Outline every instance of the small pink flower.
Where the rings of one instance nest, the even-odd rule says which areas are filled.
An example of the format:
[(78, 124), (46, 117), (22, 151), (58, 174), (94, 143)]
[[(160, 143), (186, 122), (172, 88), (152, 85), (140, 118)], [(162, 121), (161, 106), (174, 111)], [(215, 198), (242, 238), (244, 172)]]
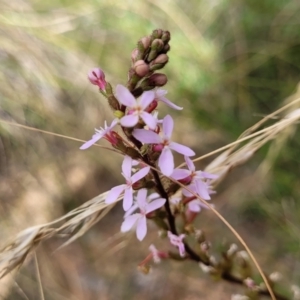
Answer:
[(198, 199), (194, 199), (196, 200), (193, 200), (188, 203), (188, 207), (190, 211), (197, 213), (199, 213), (200, 212), (202, 208), (204, 208), (208, 209), (208, 206), (207, 206)]
[(192, 190), (205, 200), (209, 200), (211, 199), (209, 195), (210, 193), (210, 189), (209, 185), (205, 182), (206, 179), (210, 179), (209, 180), (218, 178), (218, 175), (211, 174), (207, 172), (200, 171), (196, 171), (195, 166), (192, 160), (187, 156), (185, 156), (185, 160), (188, 168), (188, 170), (184, 169), (175, 169), (172, 174), (171, 177), (177, 180), (181, 180), (185, 182), (184, 183), (188, 184), (188, 188), (192, 183), (191, 190)]
[(168, 233), (168, 237), (170, 241), (171, 244), (178, 248), (181, 257), (185, 257), (185, 247), (183, 241), (184, 237), (185, 239), (185, 234), (180, 234), (179, 236), (172, 234), (169, 230)]
[(175, 151), (186, 156), (191, 156), (195, 155), (195, 152), (186, 146), (175, 142), (171, 141), (171, 137), (173, 130), (174, 123), (172, 117), (168, 114), (163, 120), (163, 137), (156, 133), (152, 131), (143, 129), (136, 129), (133, 131), (133, 135), (135, 138), (143, 143), (150, 144), (155, 144), (157, 150), (160, 149), (161, 153), (158, 161), (158, 165), (162, 173), (167, 176), (171, 175), (174, 169), (174, 159), (171, 150)]
[(95, 68), (90, 71), (89, 70), (88, 77), (89, 80), (93, 85), (97, 85), (101, 90), (105, 90), (106, 83), (105, 79), (105, 75), (103, 71), (99, 68)]
[(110, 204), (116, 201), (120, 194), (124, 192), (123, 207), (125, 211), (129, 210), (131, 207), (133, 203), (133, 190), (132, 186), (138, 181), (144, 177), (149, 173), (150, 169), (150, 167), (145, 167), (141, 169), (137, 172), (135, 174), (131, 175), (132, 169), (132, 158), (128, 156), (125, 156), (124, 159), (122, 166), (122, 174), (123, 176), (126, 180), (126, 184), (123, 184), (115, 187), (111, 189), (107, 196), (105, 203)]
[(138, 122), (140, 117), (149, 128), (154, 130), (156, 126), (157, 120), (149, 113), (145, 110), (154, 99), (155, 95), (153, 91), (147, 91), (142, 94), (140, 100), (136, 100), (134, 96), (130, 92), (127, 88), (121, 85), (117, 85), (116, 90), (116, 96), (120, 103), (124, 105), (128, 108), (128, 114), (124, 116), (120, 119), (120, 124), (124, 127), (134, 127)]
[(160, 254), (156, 247), (152, 244), (149, 247), (149, 249), (152, 255), (153, 261), (157, 264), (161, 262)]
[(121, 228), (121, 232), (126, 232), (130, 230), (135, 224), (136, 226), (136, 234), (137, 238), (141, 241), (143, 240), (147, 233), (147, 226), (146, 215), (160, 208), (165, 204), (166, 200), (162, 198), (160, 198), (156, 199), (150, 202), (147, 201), (147, 190), (145, 189), (140, 189), (137, 194), (137, 208), (139, 208), (140, 212), (141, 213), (137, 213), (129, 215), (128, 214), (127, 212), (125, 215), (125, 219), (122, 224)]
[(96, 129), (95, 130), (96, 133), (92, 136), (92, 139), (83, 144), (80, 148), (82, 150), (84, 150), (88, 148), (94, 144), (99, 140), (102, 138), (104, 138), (109, 141), (112, 145), (115, 145), (117, 141), (114, 131), (112, 131), (112, 128), (118, 123), (118, 119), (114, 119), (116, 120), (113, 120), (110, 126), (107, 126), (107, 122), (105, 120), (104, 128), (100, 127), (100, 130)]

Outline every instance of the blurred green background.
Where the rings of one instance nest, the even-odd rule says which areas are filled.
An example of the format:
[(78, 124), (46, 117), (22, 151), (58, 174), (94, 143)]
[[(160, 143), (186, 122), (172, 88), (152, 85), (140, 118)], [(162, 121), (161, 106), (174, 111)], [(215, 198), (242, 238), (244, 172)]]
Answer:
[[(92, 136), (93, 128), (102, 126), (104, 119), (112, 120), (112, 114), (96, 88), (89, 84), (86, 73), (93, 67), (101, 66), (111, 84), (125, 84), (130, 63), (130, 55), (138, 39), (158, 28), (169, 30), (172, 36), (171, 42), (170, 61), (165, 70), (169, 80), (167, 86), (169, 99), (185, 107), (182, 112), (170, 111), (177, 123), (177, 140), (195, 149), (199, 156), (235, 140), (243, 131), (288, 101), (287, 97), (296, 93), (300, 77), (300, 1), (276, 0), (161, 1), (157, 0), (140, 1), (74, 1), (65, 0), (41, 1), (1, 0), (0, 5), (0, 104), (0, 119), (86, 140)], [(46, 299), (198, 299), (229, 299), (231, 294), (244, 291), (238, 287), (212, 281), (193, 263), (185, 265), (167, 262), (155, 267), (148, 276), (138, 273), (136, 266), (148, 253), (147, 247), (156, 239), (155, 227), (142, 245), (134, 237), (126, 242), (118, 233), (123, 213), (117, 206), (109, 215), (83, 237), (69, 246), (53, 254), (63, 240), (53, 239), (43, 244), (37, 251), (42, 282)], [(1, 123), (0, 128), (0, 204), (1, 246), (22, 229), (49, 221), (62, 215), (120, 182), (120, 158), (96, 147), (79, 152), (79, 142), (27, 130)], [(247, 164), (233, 171), (217, 190), (218, 194), (213, 200), (216, 207), (245, 239), (266, 272), (281, 271), (284, 275), (285, 286), (300, 282), (299, 245), (300, 229), (299, 178), (299, 133), (296, 131), (265, 147)], [(27, 260), (15, 277), (0, 281), (0, 296), (4, 299), (40, 299), (34, 260)], [(202, 212), (198, 227), (205, 231), (216, 253), (224, 243), (236, 242), (231, 232), (210, 212)], [(162, 115), (168, 112), (166, 107), (161, 106)], [(203, 169), (208, 160), (198, 165)]]

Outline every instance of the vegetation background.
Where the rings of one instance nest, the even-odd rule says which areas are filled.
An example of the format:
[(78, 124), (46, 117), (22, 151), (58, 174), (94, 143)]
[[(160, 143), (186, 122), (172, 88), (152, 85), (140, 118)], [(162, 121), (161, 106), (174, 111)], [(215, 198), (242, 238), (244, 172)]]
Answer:
[[(175, 119), (177, 140), (195, 149), (199, 156), (235, 140), (244, 130), (291, 99), (300, 94), (297, 88), (300, 78), (300, 2), (296, 0), (265, 0), (161, 1), (157, 0), (121, 1), (96, 0), (90, 1), (59, 0), (45, 1), (0, 0), (0, 119), (86, 140), (90, 138), (95, 127), (102, 126), (104, 120), (113, 118), (109, 108), (95, 87), (89, 84), (86, 74), (92, 67), (101, 66), (111, 84), (126, 83), (131, 53), (138, 39), (160, 27), (172, 33), (170, 59), (165, 71), (169, 79), (167, 86), (169, 99), (185, 107), (182, 112), (170, 112)], [(148, 247), (156, 238), (155, 227), (142, 244), (132, 236), (122, 236), (119, 232), (123, 214), (118, 206), (98, 224), (81, 238), (67, 247), (54, 252), (65, 239), (52, 239), (38, 247), (37, 256), (45, 298), (58, 300), (71, 299), (229, 299), (232, 293), (243, 292), (241, 288), (221, 282), (214, 282), (193, 263), (184, 264), (167, 262), (155, 267), (149, 275), (140, 274), (135, 267), (148, 253)], [(0, 245), (4, 246), (8, 240), (24, 228), (53, 220), (120, 182), (120, 157), (95, 147), (85, 151), (79, 151), (80, 143), (73, 141), (0, 123)], [(300, 283), (300, 241), (299, 165), (299, 132), (295, 131), (265, 147), (247, 164), (233, 171), (217, 190), (219, 194), (212, 200), (217, 208), (244, 238), (265, 270), (282, 272), (286, 284)], [(0, 280), (0, 299), (40, 299), (39, 283), (34, 259), (27, 259), (23, 267), (12, 275)], [(219, 253), (223, 246), (237, 241), (230, 231), (210, 212), (203, 212), (197, 223), (213, 244), (212, 252)], [(209, 160), (197, 165), (203, 169)], [(165, 114), (168, 108), (160, 106)]]

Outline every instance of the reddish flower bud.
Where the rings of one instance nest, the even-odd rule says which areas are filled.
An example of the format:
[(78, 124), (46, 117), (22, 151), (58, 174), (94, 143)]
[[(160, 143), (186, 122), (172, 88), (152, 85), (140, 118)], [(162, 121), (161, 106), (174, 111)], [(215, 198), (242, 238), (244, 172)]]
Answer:
[(151, 84), (155, 86), (158, 87), (164, 86), (167, 82), (168, 80), (166, 75), (160, 73), (156, 73), (152, 75), (149, 78), (150, 85)]
[(151, 38), (152, 37), (146, 36), (144, 37), (140, 40), (144, 47), (144, 49), (148, 49), (150, 45), (151, 39)]
[(139, 61), (135, 62), (134, 67), (135, 73), (140, 77), (144, 77), (148, 74), (149, 70), (149, 65), (143, 60), (137, 60)]
[(101, 90), (105, 90), (106, 83), (105, 79), (105, 75), (103, 71), (99, 68), (93, 68), (88, 74), (88, 78), (90, 82), (94, 85), (97, 85)]

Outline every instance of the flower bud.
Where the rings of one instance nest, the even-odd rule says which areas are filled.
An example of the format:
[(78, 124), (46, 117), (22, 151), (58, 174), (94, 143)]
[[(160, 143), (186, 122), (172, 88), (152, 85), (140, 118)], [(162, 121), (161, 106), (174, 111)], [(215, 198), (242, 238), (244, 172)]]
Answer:
[(277, 272), (274, 272), (270, 274), (269, 277), (270, 280), (275, 283), (276, 282), (280, 282), (278, 281), (282, 280), (283, 277), (281, 273)]
[(93, 85), (97, 85), (101, 90), (105, 90), (106, 83), (105, 79), (105, 75), (103, 71), (99, 68), (95, 68), (90, 71), (89, 70), (88, 77), (89, 80)]
[(140, 77), (144, 77), (148, 74), (149, 70), (149, 65), (143, 60), (139, 60), (135, 62), (134, 67), (133, 67), (136, 74)]
[(170, 41), (171, 35), (170, 37), (170, 32), (168, 31), (164, 31), (161, 38), (164, 43), (166, 44)]
[(163, 51), (164, 53), (168, 53), (166, 52), (170, 51), (170, 45), (168, 44), (164, 46)]
[(227, 250), (226, 254), (227, 258), (232, 258), (237, 253), (238, 247), (236, 244), (231, 244), (229, 249)]
[(163, 30), (161, 29), (157, 29), (152, 32), (152, 36), (155, 38), (161, 38), (163, 34)]
[(149, 77), (144, 80), (141, 84), (140, 87), (145, 91), (150, 90), (156, 87), (160, 87), (165, 85), (166, 84), (168, 80), (166, 75), (160, 73), (156, 73), (154, 74), (153, 74)]
[(151, 37), (150, 36), (146, 36), (144, 37), (140, 40), (144, 47), (144, 49), (148, 49), (150, 45), (151, 41)]
[(157, 56), (150, 64), (150, 70), (152, 71), (157, 70), (163, 68), (166, 64), (168, 62), (169, 58), (166, 54), (161, 54)]
[(160, 51), (164, 48), (164, 44), (162, 40), (158, 39), (156, 39), (152, 41), (151, 46), (151, 50), (147, 58), (147, 59), (149, 62), (156, 58)]

